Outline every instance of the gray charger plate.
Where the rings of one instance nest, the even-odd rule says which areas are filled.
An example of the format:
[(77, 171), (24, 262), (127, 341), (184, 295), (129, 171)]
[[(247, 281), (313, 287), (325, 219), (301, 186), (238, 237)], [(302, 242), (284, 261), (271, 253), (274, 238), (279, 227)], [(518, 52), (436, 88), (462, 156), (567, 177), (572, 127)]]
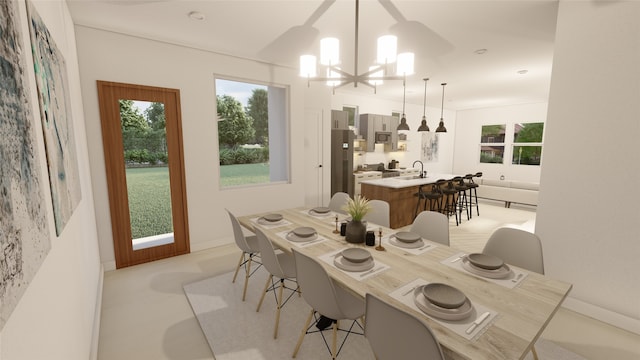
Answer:
[(428, 315), (432, 316), (439, 319), (452, 321), (468, 319), (474, 312), (474, 308), (470, 300), (467, 298), (466, 302), (460, 307), (456, 309), (446, 309), (433, 304), (425, 298), (422, 292), (422, 286), (418, 286), (414, 291), (414, 302), (417, 307)]
[(342, 251), (341, 254), (345, 259), (353, 263), (362, 263), (366, 261), (372, 257), (370, 252), (365, 249), (359, 248), (349, 248)]
[(266, 220), (268, 222), (277, 222), (283, 219), (283, 218), (282, 214), (272, 213), (274, 214), (268, 214), (263, 216), (262, 219)]
[(466, 257), (470, 263), (477, 267), (484, 269), (491, 270), (496, 270), (500, 268), (504, 265), (504, 261), (497, 257), (491, 255), (480, 253), (471, 253)]
[(454, 287), (441, 283), (431, 283), (422, 287), (423, 294), (426, 299), (432, 303), (438, 306), (449, 309), (455, 309), (461, 307), (466, 302), (467, 298), (463, 292)]
[(394, 235), (397, 240), (398, 240), (405, 243), (412, 243), (422, 239), (421, 238), (420, 235), (412, 232), (398, 232)]
[(330, 208), (326, 207), (316, 207), (312, 209), (310, 210), (318, 214), (326, 214), (330, 212), (331, 210)]
[(305, 237), (300, 237), (296, 235), (292, 232), (288, 232), (286, 236), (286, 239), (293, 242), (306, 242), (315, 240), (319, 237), (318, 236), (317, 234), (311, 236)]
[(417, 241), (410, 243), (399, 241), (393, 235), (389, 237), (389, 242), (393, 245), (397, 246), (401, 248), (413, 249), (420, 248), (425, 245), (424, 241), (421, 239)]
[(304, 238), (309, 237), (317, 233), (315, 229), (311, 227), (299, 227), (292, 230), (292, 233), (301, 238)]
[(480, 268), (476, 266), (469, 262), (469, 261), (466, 257), (462, 257), (462, 267), (469, 272), (483, 277), (495, 279), (502, 279), (506, 278), (511, 275), (512, 272), (509, 266), (505, 263), (501, 268), (494, 270), (489, 270)]
[(373, 268), (375, 265), (373, 258), (371, 258), (361, 263), (353, 263), (344, 258), (342, 255), (339, 255), (334, 258), (334, 265), (340, 269), (351, 272), (360, 272), (367, 271)]

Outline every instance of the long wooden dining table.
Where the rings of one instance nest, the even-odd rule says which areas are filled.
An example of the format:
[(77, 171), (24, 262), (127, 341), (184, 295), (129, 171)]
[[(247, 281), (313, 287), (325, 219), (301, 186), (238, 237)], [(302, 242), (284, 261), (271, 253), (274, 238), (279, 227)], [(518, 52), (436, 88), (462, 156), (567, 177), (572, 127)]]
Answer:
[[(347, 215), (334, 213), (327, 216), (314, 216), (309, 213), (309, 208), (300, 207), (237, 217), (241, 224), (251, 232), (259, 225), (275, 246), (290, 254), (294, 247), (301, 252), (319, 259), (327, 254), (351, 247), (360, 247), (369, 250), (377, 264), (385, 264), (384, 268), (359, 279), (323, 261), (319, 261), (338, 284), (351, 292), (364, 299), (366, 293), (372, 293), (426, 321), (434, 332), (447, 358), (480, 360), (485, 359), (521, 359), (525, 357), (559, 308), (572, 287), (571, 284), (511, 266), (512, 270), (526, 275), (514, 286), (508, 287), (451, 266), (448, 260), (463, 252), (455, 248), (425, 241), (432, 249), (419, 254), (386, 243), (384, 251), (363, 244), (354, 244), (346, 242), (344, 237), (334, 232)], [(434, 318), (391, 295), (417, 279), (446, 284), (461, 290), (471, 302), (491, 309), (494, 316), (484, 326), (483, 330), (471, 339), (462, 336), (444, 322)], [(285, 239), (281, 234), (301, 226), (314, 228), (323, 240), (301, 246)], [(282, 214), (284, 219), (282, 226), (262, 225), (255, 221), (265, 215), (274, 213)], [(377, 231), (382, 230), (383, 238), (398, 231), (370, 224), (376, 232), (376, 246), (381, 242)], [(337, 227), (334, 219), (337, 214), (339, 222)]]

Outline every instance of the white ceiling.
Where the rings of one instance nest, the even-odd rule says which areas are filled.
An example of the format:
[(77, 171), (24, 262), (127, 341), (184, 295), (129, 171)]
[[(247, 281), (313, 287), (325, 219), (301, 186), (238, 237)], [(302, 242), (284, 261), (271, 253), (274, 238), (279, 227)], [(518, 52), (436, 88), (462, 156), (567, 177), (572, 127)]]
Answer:
[[(358, 69), (361, 73), (373, 64), (377, 37), (391, 32), (399, 36), (398, 51), (413, 51), (416, 55), (416, 73), (407, 79), (407, 103), (423, 104), (424, 78), (428, 77), (427, 106), (440, 107), (442, 92), (441, 82), (446, 82), (445, 107), (458, 110), (483, 107), (548, 101), (558, 0), (447, 1), (417, 0), (360, 0)], [(342, 69), (352, 74), (354, 66), (355, 0), (67, 0), (75, 24), (120, 32), (297, 68), (299, 56), (304, 53), (319, 53), (319, 39), (333, 35), (341, 40)], [(378, 88), (377, 96), (402, 100), (402, 81), (388, 81)], [(374, 94), (370, 87), (348, 85), (338, 91)], [(200, 21), (187, 17), (192, 10), (204, 14), (207, 19)], [(477, 49), (488, 49), (484, 55), (474, 54)], [(519, 70), (529, 70), (525, 75), (519, 74)]]

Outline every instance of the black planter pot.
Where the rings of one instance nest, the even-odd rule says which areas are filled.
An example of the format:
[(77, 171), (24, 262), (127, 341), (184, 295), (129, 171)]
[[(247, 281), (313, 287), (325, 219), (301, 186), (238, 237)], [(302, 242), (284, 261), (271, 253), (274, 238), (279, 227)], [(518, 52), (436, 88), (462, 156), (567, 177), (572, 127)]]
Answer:
[(346, 232), (345, 237), (347, 242), (352, 243), (362, 243), (365, 241), (366, 231), (366, 225), (361, 221), (353, 220), (348, 222), (346, 228)]

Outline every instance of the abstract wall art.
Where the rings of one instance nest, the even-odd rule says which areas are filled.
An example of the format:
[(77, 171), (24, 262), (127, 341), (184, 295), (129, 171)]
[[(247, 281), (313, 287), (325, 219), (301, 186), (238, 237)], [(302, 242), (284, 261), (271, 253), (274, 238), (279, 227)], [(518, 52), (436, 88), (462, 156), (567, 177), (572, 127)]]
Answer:
[(44, 135), (56, 231), (58, 236), (62, 233), (64, 226), (71, 217), (81, 198), (79, 175), (71, 109), (67, 74), (65, 60), (50, 33), (31, 2), (27, 2), (27, 7), (30, 25), (31, 43), (40, 109), (40, 113)]
[(46, 182), (41, 175), (36, 139), (36, 125), (29, 94), (27, 77), (29, 73), (22, 42), (22, 37), (17, 2), (12, 0), (0, 0), (0, 332), (4, 326), (50, 250), (50, 236), (44, 198)]
[(422, 132), (421, 151), (421, 160), (424, 162), (437, 162), (439, 153), (438, 148), (439, 143), (438, 134), (433, 132)]

